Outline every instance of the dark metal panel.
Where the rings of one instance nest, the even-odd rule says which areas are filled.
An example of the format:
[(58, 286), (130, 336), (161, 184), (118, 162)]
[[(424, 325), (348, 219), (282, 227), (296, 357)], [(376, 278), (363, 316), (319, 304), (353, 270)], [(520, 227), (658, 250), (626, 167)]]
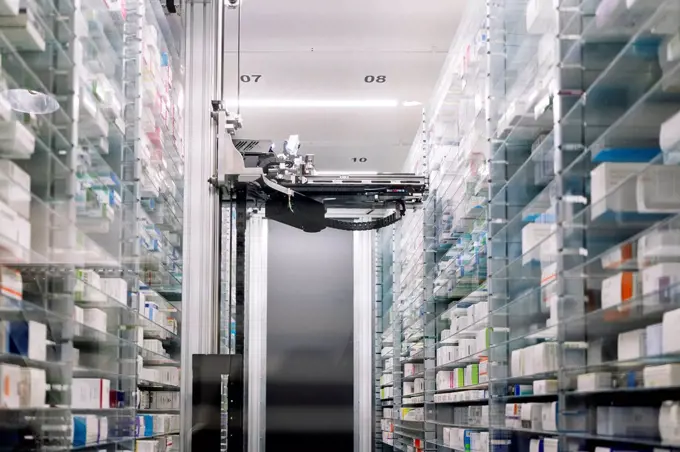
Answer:
[(353, 448), (353, 237), (349, 232), (330, 230), (310, 234), (273, 222), (269, 226), (268, 255), (267, 388), (266, 423), (266, 447), (268, 451), (277, 452), (282, 450), (338, 452), (350, 452)]
[(243, 450), (243, 383), (242, 379), (243, 371), (243, 355), (192, 355), (193, 383), (192, 416), (193, 424), (191, 429), (192, 439), (192, 452), (221, 451), (221, 438), (222, 430), (225, 425), (223, 414), (223, 393), (225, 376), (227, 381), (226, 392), (229, 398), (228, 423), (229, 451)]

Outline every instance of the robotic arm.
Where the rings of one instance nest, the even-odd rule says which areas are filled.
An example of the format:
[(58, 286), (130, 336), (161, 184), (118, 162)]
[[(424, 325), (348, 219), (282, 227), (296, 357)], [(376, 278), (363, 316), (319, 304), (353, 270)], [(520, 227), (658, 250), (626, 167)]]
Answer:
[[(327, 227), (344, 230), (372, 230), (388, 226), (400, 220), (406, 212), (406, 204), (419, 204), (426, 192), (427, 184), (424, 177), (400, 174), (378, 174), (367, 176), (357, 176), (349, 174), (340, 174), (322, 177), (316, 174), (313, 155), (298, 155), (300, 145), (298, 135), (292, 135), (283, 145), (283, 152), (276, 154), (274, 143), (250, 140), (234, 140), (227, 131), (229, 126), (228, 116), (224, 110), (218, 110), (218, 176), (212, 183), (228, 191), (245, 184), (254, 200), (265, 200), (265, 217), (310, 232), (319, 232)], [(367, 209), (386, 209), (394, 211), (389, 216), (366, 222), (345, 221), (326, 217), (328, 207)]]

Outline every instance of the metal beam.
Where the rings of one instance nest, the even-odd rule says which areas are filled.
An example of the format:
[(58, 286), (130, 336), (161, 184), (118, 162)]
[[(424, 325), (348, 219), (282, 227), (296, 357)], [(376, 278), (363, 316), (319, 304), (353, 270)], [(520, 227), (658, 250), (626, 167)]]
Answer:
[(192, 356), (196, 354), (210, 354), (218, 352), (219, 320), (215, 285), (219, 285), (219, 278), (215, 279), (215, 253), (219, 253), (219, 231), (216, 227), (219, 216), (219, 197), (217, 191), (206, 182), (216, 173), (216, 125), (211, 116), (211, 101), (221, 97), (220, 74), (221, 68), (221, 38), (223, 34), (223, 3), (219, 1), (201, 0), (189, 0), (185, 6), (185, 81), (186, 91), (185, 134), (186, 142), (191, 144), (186, 158), (184, 204), (184, 237), (182, 306), (181, 391), (181, 452), (191, 451), (192, 407)]

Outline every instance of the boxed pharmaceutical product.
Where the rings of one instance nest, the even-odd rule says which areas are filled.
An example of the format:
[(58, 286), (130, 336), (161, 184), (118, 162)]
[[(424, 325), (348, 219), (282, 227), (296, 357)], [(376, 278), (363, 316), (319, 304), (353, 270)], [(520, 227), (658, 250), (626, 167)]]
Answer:
[(602, 255), (601, 260), (603, 269), (614, 270), (620, 268), (622, 265), (629, 264), (636, 258), (637, 248), (633, 243), (628, 243), (621, 245), (617, 245)]
[(543, 408), (542, 404), (536, 403), (526, 403), (521, 405), (520, 413), (521, 423), (522, 428), (530, 429), (539, 431), (542, 430), (542, 414)]
[(109, 429), (108, 418), (104, 416), (102, 416), (98, 418), (99, 422), (98, 431), (98, 437), (97, 442), (102, 443), (100, 442), (104, 442), (108, 440)]
[[(522, 228), (522, 248), (523, 260), (525, 264), (529, 263), (531, 261), (540, 261), (543, 253), (543, 245), (552, 234), (553, 232), (553, 225), (548, 223), (530, 223)], [(540, 249), (537, 247), (541, 245)]]
[(587, 392), (596, 391), (611, 388), (612, 386), (612, 374), (608, 372), (595, 372), (578, 375), (577, 379), (577, 391)]
[(87, 378), (74, 378), (72, 384), (72, 406), (75, 408), (89, 409), (110, 408), (110, 381), (105, 379)]
[(680, 364), (663, 364), (665, 365), (653, 366), (646, 366), (643, 370), (643, 385), (647, 388), (658, 388), (680, 386)]
[(45, 361), (46, 357), (46, 349), (47, 329), (45, 324), (32, 321), (12, 321), (9, 325), (9, 349), (11, 353), (27, 357), (27, 358), (41, 361)]
[(424, 408), (401, 408), (401, 419), (408, 421), (424, 421)]
[(646, 329), (639, 329), (627, 332), (618, 334), (618, 360), (620, 361), (635, 360), (645, 356), (646, 348)]
[(0, 160), (0, 200), (4, 201), (9, 207), (21, 217), (27, 221), (30, 217), (30, 209), (31, 197), (30, 193), (31, 179), (29, 175), (13, 162), (9, 160)]
[(47, 386), (46, 379), (46, 370), (27, 367), (21, 368), (21, 388), (23, 389), (20, 393), (20, 405), (25, 408), (41, 408), (45, 406)]
[[(415, 378), (413, 384), (413, 393), (416, 394), (422, 394), (424, 391), (424, 379), (422, 378)], [(179, 380), (179, 376), (178, 375), (177, 380)], [(180, 369), (175, 369), (178, 370)]]
[(169, 385), (179, 386), (180, 382), (180, 375), (179, 368), (162, 366), (158, 367), (151, 366), (147, 368), (155, 372), (156, 382), (164, 384)]
[(464, 372), (464, 386), (467, 386), (479, 384), (479, 369), (478, 364), (472, 364), (465, 367)]
[(670, 229), (666, 230), (657, 230), (651, 233), (645, 235), (638, 240), (637, 252), (638, 260), (638, 266), (643, 269), (657, 262), (670, 261), (676, 260), (680, 255), (680, 229)]
[(632, 299), (640, 294), (640, 285), (639, 276), (637, 272), (624, 271), (608, 278), (604, 279), (602, 283), (602, 296), (601, 301), (602, 305), (602, 309), (606, 309), (626, 304), (632, 301)]
[(663, 341), (663, 326), (660, 322), (659, 324), (650, 325), (645, 328), (646, 334), (646, 343), (645, 356), (657, 356), (663, 354), (663, 349), (662, 345)]
[(0, 156), (13, 159), (28, 159), (33, 154), (35, 147), (35, 137), (31, 131), (23, 124), (17, 120), (5, 122), (0, 122)]
[(544, 431), (557, 431), (557, 402), (553, 402), (549, 403), (541, 404), (541, 426)]
[(651, 407), (630, 407), (608, 406), (597, 406), (597, 434), (600, 435), (614, 437), (614, 436), (640, 438), (656, 438), (659, 434), (659, 409)]
[(661, 405), (658, 422), (660, 431), (660, 435), (663, 443), (672, 444), (676, 444), (680, 443), (680, 402), (672, 401), (664, 401)]
[(535, 34), (544, 34), (555, 33), (557, 30), (557, 19), (558, 15), (557, 10), (552, 1), (538, 0), (529, 0), (526, 7), (526, 28), (528, 33)]
[(84, 323), (91, 328), (103, 332), (107, 332), (107, 315), (104, 311), (97, 309), (83, 309)]
[(4, 298), (3, 303), (8, 302), (12, 303), (23, 299), (23, 280), (20, 272), (9, 268), (0, 266), (0, 293)]
[(505, 406), (505, 426), (508, 428), (521, 428), (521, 405), (514, 403), (507, 403)]
[(664, 313), (662, 323), (662, 346), (664, 354), (676, 353), (680, 352), (680, 331), (677, 326), (680, 325), (680, 309), (675, 310)]
[(127, 305), (127, 282), (120, 278), (102, 278), (100, 279), (102, 291), (112, 298), (117, 301), (123, 305)]
[(638, 212), (649, 214), (653, 214), (676, 213), (680, 208), (680, 186), (677, 182), (680, 178), (680, 167), (667, 165), (649, 165), (637, 178), (636, 192)]
[(591, 220), (595, 220), (608, 212), (619, 213), (638, 213), (637, 198), (637, 174), (641, 173), (646, 167), (647, 163), (632, 163), (604, 162), (595, 168), (591, 173)]
[(643, 305), (651, 305), (668, 304), (674, 302), (673, 295), (680, 292), (680, 263), (660, 263), (643, 269), (641, 273), (643, 301)]
[(488, 358), (486, 357), (481, 357), (478, 366), (479, 378), (479, 382), (480, 384), (489, 382), (488, 365), (489, 367)]
[(76, 269), (76, 280), (74, 296), (77, 301), (100, 302), (104, 303), (106, 300), (106, 296), (101, 290), (101, 278), (94, 270), (84, 269)]
[(404, 365), (404, 376), (414, 376), (424, 371), (424, 364), (416, 363), (407, 363), (405, 364)]
[(21, 368), (17, 366), (8, 364), (0, 364), (0, 381), (2, 381), (2, 391), (0, 391), (0, 408), (13, 409), (17, 409), (21, 407), (20, 388), (21, 378)]
[(533, 394), (537, 395), (552, 394), (556, 394), (558, 391), (558, 380), (537, 380), (533, 382)]
[(73, 446), (80, 447), (95, 443), (97, 442), (99, 431), (99, 420), (97, 416), (93, 415), (79, 415), (73, 417)]
[(522, 353), (522, 349), (518, 349), (511, 352), (511, 376), (521, 376), (525, 375), (524, 367), (524, 363)]

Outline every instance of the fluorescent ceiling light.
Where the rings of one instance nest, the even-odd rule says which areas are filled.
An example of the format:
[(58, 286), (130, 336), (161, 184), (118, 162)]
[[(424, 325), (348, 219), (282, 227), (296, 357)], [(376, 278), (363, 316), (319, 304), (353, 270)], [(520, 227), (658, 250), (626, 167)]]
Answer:
[(422, 105), (422, 103), (418, 101), (404, 101), (403, 103), (402, 101), (402, 106), (407, 107), (418, 106)]
[(321, 176), (344, 175), (376, 175), (379, 173), (375, 171), (346, 171), (340, 170), (338, 171), (316, 171), (315, 175)]
[[(242, 99), (239, 104), (243, 107), (284, 108), (389, 108), (398, 107), (401, 103), (397, 100), (391, 99), (297, 99)], [(236, 105), (239, 103), (235, 100), (231, 100), (226, 103), (229, 105)], [(407, 106), (405, 102), (401, 105)]]

